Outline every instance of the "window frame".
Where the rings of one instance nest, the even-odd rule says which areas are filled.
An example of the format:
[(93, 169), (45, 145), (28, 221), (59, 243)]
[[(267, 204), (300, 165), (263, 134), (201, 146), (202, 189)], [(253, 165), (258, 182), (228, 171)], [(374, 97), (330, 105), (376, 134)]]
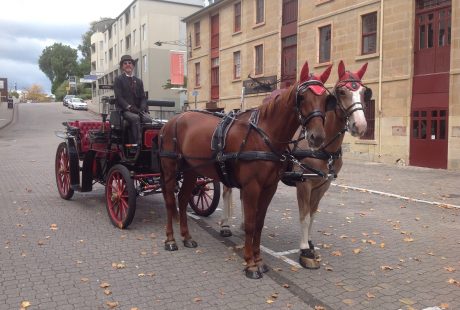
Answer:
[[(377, 11), (373, 11), (361, 15), (360, 17), (361, 29), (361, 41), (360, 39), (361, 45), (360, 52), (362, 56), (367, 55), (374, 54), (377, 52), (378, 38), (378, 20), (379, 16)], [(365, 25), (364, 20), (367, 16), (368, 17), (372, 15), (375, 15), (375, 30), (373, 31), (368, 32), (364, 33), (364, 27)], [(370, 38), (368, 37), (374, 37), (375, 39), (375, 45), (374, 50), (369, 51), (365, 52), (364, 50), (365, 46), (364, 42), (366, 38)]]
[[(254, 74), (257, 76), (263, 75), (264, 73), (264, 44), (259, 44), (254, 46)], [(261, 57), (259, 60), (258, 55), (258, 48), (260, 48), (261, 55), (259, 56)], [(260, 65), (259, 67), (259, 63), (260, 61)], [(260, 71), (257, 70), (260, 69)]]
[(194, 34), (195, 48), (200, 47), (201, 45), (201, 21), (198, 21), (194, 23)]
[[(257, 25), (264, 24), (265, 22), (265, 0), (257, 0), (254, 2), (255, 8), (255, 24)], [(263, 7), (259, 8), (259, 6), (260, 5)]]
[[(234, 9), (234, 27), (233, 29), (234, 33), (238, 33), (242, 31), (241, 29), (242, 13), (242, 4), (240, 0), (239, 2), (235, 3), (233, 7)], [(239, 11), (238, 12), (237, 7), (239, 7)]]
[[(233, 53), (233, 79), (236, 80), (240, 80), (241, 78), (241, 51), (236, 51), (234, 52)], [(238, 58), (236, 57), (237, 55), (238, 57)]]
[(195, 88), (197, 88), (201, 87), (201, 69), (200, 62), (196, 62), (195, 65)]
[[(317, 27), (318, 49), (317, 48), (318, 53), (318, 63), (322, 64), (323, 63), (327, 63), (331, 62), (332, 52), (332, 23), (328, 23)], [(328, 45), (329, 53), (329, 58), (323, 58), (325, 59), (321, 58), (324, 57), (322, 53), (323, 50), (322, 45), (322, 38), (321, 34), (322, 34), (321, 30), (328, 27), (329, 29), (329, 47)]]

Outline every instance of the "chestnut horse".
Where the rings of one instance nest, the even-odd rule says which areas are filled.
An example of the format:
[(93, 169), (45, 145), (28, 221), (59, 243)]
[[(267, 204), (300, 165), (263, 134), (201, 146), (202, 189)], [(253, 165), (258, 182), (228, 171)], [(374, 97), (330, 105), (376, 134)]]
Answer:
[(260, 253), (260, 239), (267, 209), (275, 192), (285, 164), (285, 152), (291, 138), (300, 125), (308, 131), (306, 138), (312, 147), (319, 147), (325, 140), (324, 122), (327, 93), (323, 84), (330, 75), (331, 65), (318, 77), (309, 73), (308, 62), (301, 69), (300, 81), (292, 86), (289, 90), (268, 103), (236, 115), (226, 134), (223, 148), (217, 153), (211, 149), (212, 139), (221, 119), (211, 114), (198, 111), (189, 111), (174, 117), (164, 125), (159, 134), (159, 154), (161, 173), (162, 189), (167, 211), (165, 250), (173, 251), (178, 250), (173, 231), (173, 218), (177, 218), (177, 211), (175, 193), (178, 175), (182, 172), (183, 180), (178, 196), (180, 232), (185, 247), (195, 248), (197, 244), (190, 234), (187, 222), (186, 208), (198, 176), (204, 176), (223, 181), (226, 174), (240, 189), (244, 211), (245, 235), (244, 258), (246, 262), (245, 274), (248, 278), (259, 279), (269, 268), (263, 263)]
[[(370, 101), (372, 94), (371, 90), (363, 85), (361, 80), (367, 68), (367, 62), (355, 74), (345, 70), (344, 62), (340, 61), (338, 68), (339, 79), (334, 88), (333, 94), (337, 102), (335, 109), (327, 113), (325, 122), (326, 142), (319, 150), (311, 150), (311, 145), (306, 140), (301, 140), (291, 154), (297, 157), (301, 157), (301, 163), (306, 166), (322, 172), (324, 176), (336, 176), (342, 167), (341, 147), (345, 131), (349, 131), (354, 136), (361, 136), (366, 132), (367, 124), (363, 111), (365, 102)], [(307, 177), (304, 182), (297, 182), (296, 186), (301, 228), (300, 256), (299, 261), (303, 267), (311, 269), (319, 268), (319, 263), (317, 255), (314, 250), (314, 246), (310, 238), (312, 223), (320, 201), (330, 185), (332, 178)], [(232, 235), (228, 222), (232, 212), (232, 190), (224, 186), (223, 191), (223, 213), (220, 221), (221, 229), (220, 234), (225, 237)], [(295, 136), (301, 134), (299, 129)], [(297, 171), (302, 170), (297, 167)]]

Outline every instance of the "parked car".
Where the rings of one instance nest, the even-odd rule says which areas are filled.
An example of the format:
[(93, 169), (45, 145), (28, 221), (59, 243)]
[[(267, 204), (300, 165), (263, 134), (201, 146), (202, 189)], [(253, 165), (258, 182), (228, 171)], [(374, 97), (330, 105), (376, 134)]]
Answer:
[(83, 99), (76, 97), (72, 98), (71, 98), (68, 105), (71, 109), (83, 110), (87, 110), (88, 108), (88, 107), (87, 103), (83, 101)]
[(75, 97), (75, 95), (66, 95), (63, 99), (63, 106), (68, 106), (70, 99)]

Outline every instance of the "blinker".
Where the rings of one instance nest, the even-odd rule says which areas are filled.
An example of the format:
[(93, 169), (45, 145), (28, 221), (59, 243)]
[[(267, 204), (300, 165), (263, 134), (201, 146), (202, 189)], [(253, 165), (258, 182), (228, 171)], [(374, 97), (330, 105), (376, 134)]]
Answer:
[(328, 95), (326, 99), (326, 111), (331, 111), (335, 110), (337, 103), (337, 98), (333, 95)]
[(364, 100), (365, 102), (369, 102), (372, 98), (372, 89), (367, 87), (366, 86), (364, 93)]

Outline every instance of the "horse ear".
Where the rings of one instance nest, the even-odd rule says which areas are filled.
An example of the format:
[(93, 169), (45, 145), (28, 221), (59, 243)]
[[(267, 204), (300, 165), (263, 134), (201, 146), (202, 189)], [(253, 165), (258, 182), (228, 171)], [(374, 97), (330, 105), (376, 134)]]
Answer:
[(360, 80), (361, 79), (362, 79), (363, 76), (366, 71), (368, 65), (367, 61), (361, 68), (362, 69), (357, 70), (359, 71), (357, 72), (356, 73)]
[(321, 74), (320, 79), (322, 83), (325, 83), (329, 77), (331, 72), (332, 66), (334, 65), (330, 64), (332, 65), (329, 65), (327, 69)]
[(308, 80), (309, 78), (309, 70), (308, 61), (306, 61), (302, 68), (300, 75), (300, 83), (302, 83)]
[(338, 78), (340, 79), (345, 73), (345, 66), (343, 60), (341, 60), (338, 66)]

